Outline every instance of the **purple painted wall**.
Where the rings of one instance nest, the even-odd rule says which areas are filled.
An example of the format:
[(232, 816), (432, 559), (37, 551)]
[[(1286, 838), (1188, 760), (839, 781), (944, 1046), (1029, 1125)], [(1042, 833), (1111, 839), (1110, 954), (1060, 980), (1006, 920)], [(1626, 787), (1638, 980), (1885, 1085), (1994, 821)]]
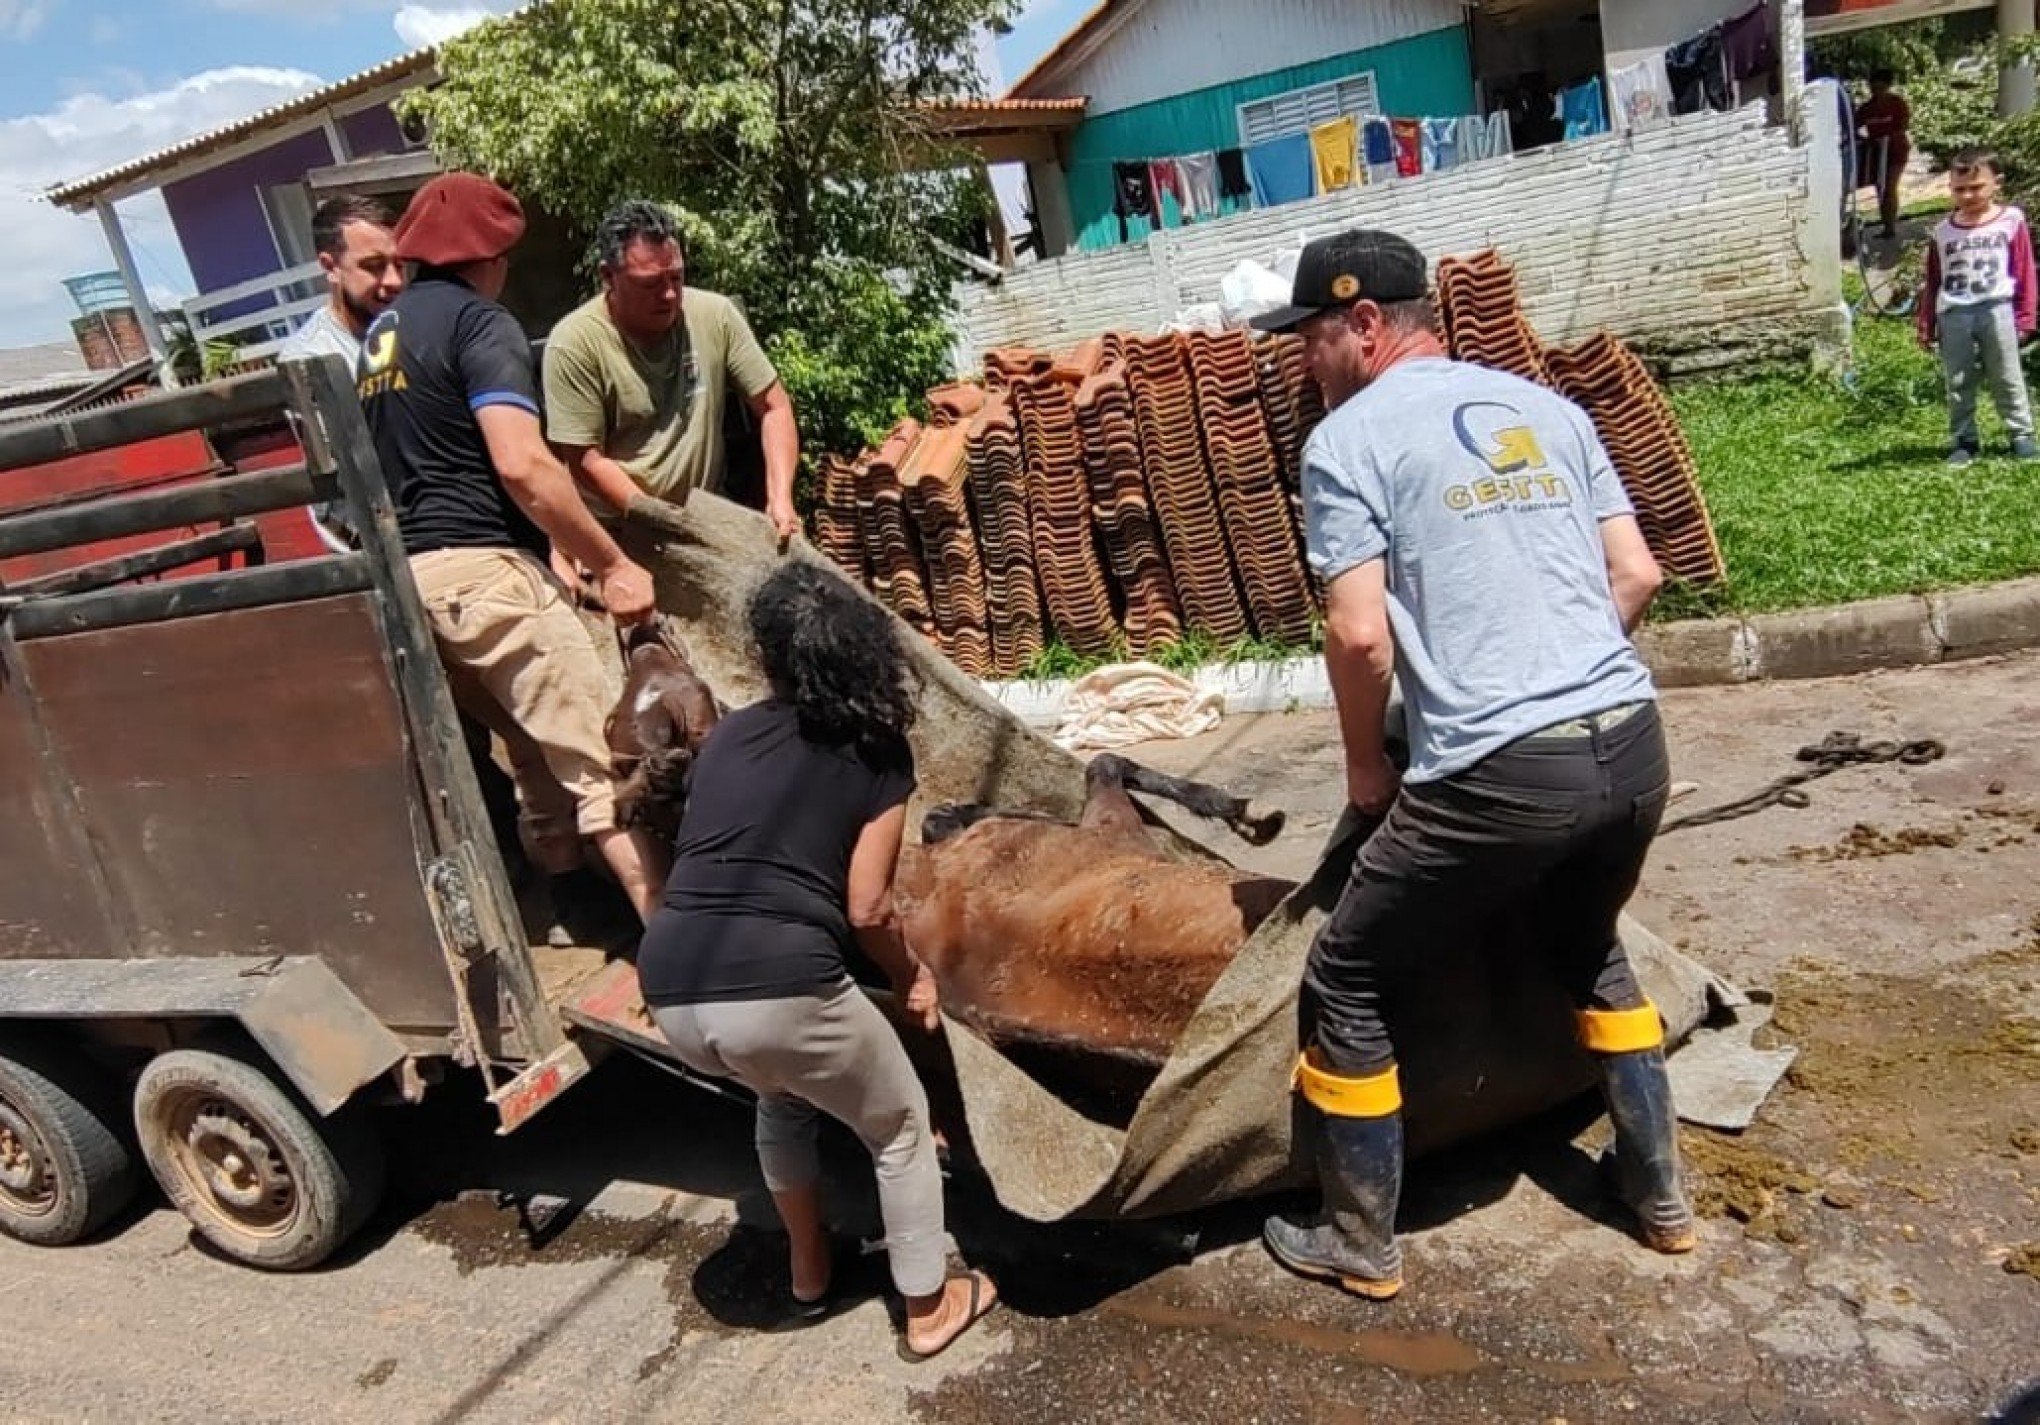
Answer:
[(340, 126), (354, 158), (363, 158), (401, 152), (405, 145), (398, 123), (387, 105), (361, 110), (341, 120)]
[[(211, 292), (278, 271), (283, 266), (262, 205), (261, 192), (266, 187), (301, 180), (308, 171), (333, 162), (325, 130), (315, 129), (235, 161), (165, 186), (162, 193), (177, 237), (200, 293)], [(342, 118), (341, 127), (356, 159), (399, 151), (404, 145), (398, 126), (385, 105)]]

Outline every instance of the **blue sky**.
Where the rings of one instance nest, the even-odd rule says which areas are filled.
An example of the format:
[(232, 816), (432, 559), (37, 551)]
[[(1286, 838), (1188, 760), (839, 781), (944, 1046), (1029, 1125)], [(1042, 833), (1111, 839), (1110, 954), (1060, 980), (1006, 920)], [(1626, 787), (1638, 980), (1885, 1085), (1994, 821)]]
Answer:
[[(61, 278), (112, 266), (96, 221), (54, 211), (36, 197), (49, 184), (94, 172), (202, 132), (456, 31), (488, 11), (510, 9), (510, 0), (47, 0), (0, 0), (0, 347), (69, 339), (70, 306)], [(190, 293), (189, 279), (159, 200), (146, 196), (120, 205), (143, 275), (160, 302)], [(1006, 80), (1016, 77), (1086, 12), (1094, 0), (1033, 0), (996, 50)]]

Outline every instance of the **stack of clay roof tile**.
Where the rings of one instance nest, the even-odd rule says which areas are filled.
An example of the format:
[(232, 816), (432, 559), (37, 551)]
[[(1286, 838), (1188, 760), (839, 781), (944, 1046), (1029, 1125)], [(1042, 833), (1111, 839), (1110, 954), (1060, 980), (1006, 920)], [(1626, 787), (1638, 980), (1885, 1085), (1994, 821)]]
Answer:
[(1074, 399), (1080, 385), (1096, 368), (1100, 355), (1099, 342), (1087, 342), (1068, 360), (1034, 376), (1014, 377), (1007, 389), (1019, 422), (1024, 453), (1034, 557), (1049, 620), (1061, 640), (1080, 654), (1102, 654), (1111, 650), (1120, 635), (1092, 530), (1088, 477)]
[(1014, 676), (1044, 650), (1044, 633), (1027, 504), (1023, 449), (1018, 425), (1008, 396), (995, 392), (966, 427), (966, 457), (969, 483), (985, 565), (987, 621), (996, 676)]
[(932, 636), (935, 628), (919, 544), (909, 519), (897, 473), (922, 434), (918, 421), (901, 421), (871, 458), (860, 465), (859, 508), (869, 539), (867, 551), (872, 567), (872, 586), (882, 600), (919, 632)]
[(855, 580), (868, 584), (871, 578), (867, 543), (858, 512), (858, 463), (831, 455), (821, 461), (813, 516), (817, 546)]
[(1198, 418), (1229, 546), (1256, 631), (1263, 637), (1301, 643), (1310, 635), (1313, 608), (1295, 532), (1292, 509), (1278, 473), (1277, 454), (1262, 407), (1252, 339), (1243, 330), (1217, 334), (1194, 331), (1182, 338), (1197, 392)]
[(1666, 574), (1696, 583), (1717, 583), (1726, 573), (1698, 484), (1694, 459), (1672, 409), (1644, 364), (1619, 340), (1602, 331), (1573, 346), (1547, 353), (1555, 387), (1588, 412), (1629, 494), (1645, 537)]
[(1226, 642), (1247, 635), (1248, 623), (1226, 546), (1226, 535), (1197, 423), (1197, 403), (1181, 342), (1173, 336), (1150, 337), (1124, 337), (1123, 348), (1150, 498), (1159, 520), (1181, 608), (1188, 624)]
[(1321, 391), (1305, 363), (1302, 339), (1291, 334), (1265, 339), (1255, 345), (1256, 375), (1281, 478), (1285, 488), (1294, 496), (1300, 485), (1302, 445), (1324, 415)]
[(993, 391), (1005, 390), (1016, 381), (1047, 373), (1056, 364), (1051, 353), (1031, 348), (996, 348), (986, 352), (984, 359), (986, 386)]
[(986, 389), (976, 382), (962, 381), (930, 389), (927, 393), (931, 426), (941, 428), (957, 424), (967, 424), (982, 408), (986, 399)]
[(1181, 637), (1182, 615), (1164, 550), (1161, 532), (1148, 495), (1134, 413), (1123, 360), (1109, 360), (1083, 383), (1073, 401), (1082, 437), (1094, 522), (1124, 600), (1124, 624), (1130, 648), (1140, 656)]
[(954, 423), (926, 431), (899, 469), (897, 477), (918, 532), (926, 564), (928, 592), (939, 646), (964, 672), (983, 678), (992, 672), (992, 649), (988, 633), (984, 571), (966, 494), (966, 425)]
[(1438, 311), (1454, 358), (1501, 369), (1543, 384), (1550, 384), (1541, 344), (1520, 307), (1515, 269), (1491, 249), (1467, 258), (1446, 257), (1437, 266)]

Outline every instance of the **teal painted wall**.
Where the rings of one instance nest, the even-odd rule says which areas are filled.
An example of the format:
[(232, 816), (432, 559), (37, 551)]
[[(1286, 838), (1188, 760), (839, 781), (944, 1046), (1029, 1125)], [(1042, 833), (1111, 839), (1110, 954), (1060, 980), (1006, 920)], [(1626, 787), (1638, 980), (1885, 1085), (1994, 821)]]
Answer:
[[(1384, 112), (1400, 116), (1446, 116), (1474, 112), (1476, 103), (1464, 27), (1451, 27), (1103, 115), (1082, 124), (1072, 136), (1066, 173), (1071, 212), (1081, 250), (1111, 247), (1121, 242), (1119, 221), (1112, 211), (1111, 163), (1233, 147), (1238, 144), (1237, 104), (1374, 70)], [(1150, 226), (1144, 219), (1131, 219), (1127, 225), (1129, 241), (1145, 236)], [(1172, 224), (1179, 219), (1173, 199), (1165, 200), (1165, 221)]]

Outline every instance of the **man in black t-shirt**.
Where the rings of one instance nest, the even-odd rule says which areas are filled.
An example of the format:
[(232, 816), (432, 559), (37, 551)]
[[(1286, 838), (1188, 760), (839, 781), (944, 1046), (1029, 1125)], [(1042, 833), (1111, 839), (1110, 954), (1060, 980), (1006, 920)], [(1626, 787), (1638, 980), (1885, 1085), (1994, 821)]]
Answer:
[[(546, 540), (592, 571), (610, 614), (629, 624), (653, 613), (653, 582), (596, 522), (543, 438), (530, 345), (515, 319), (496, 302), (508, 272), (508, 253), (524, 232), (523, 212), (511, 194), (477, 175), (451, 172), (421, 188), (396, 228), (397, 255), (419, 265), (410, 287), (368, 328), (357, 373), (359, 394), (393, 498), (410, 566), (457, 699), (469, 713), (506, 739), (527, 805), (544, 799), (552, 781), (572, 796), (577, 830), (591, 839), (645, 918), (656, 908), (665, 856), (649, 839), (616, 826), (612, 769), (604, 736), (605, 682), (591, 638), (545, 564)], [(551, 778), (529, 776), (542, 763)]]

